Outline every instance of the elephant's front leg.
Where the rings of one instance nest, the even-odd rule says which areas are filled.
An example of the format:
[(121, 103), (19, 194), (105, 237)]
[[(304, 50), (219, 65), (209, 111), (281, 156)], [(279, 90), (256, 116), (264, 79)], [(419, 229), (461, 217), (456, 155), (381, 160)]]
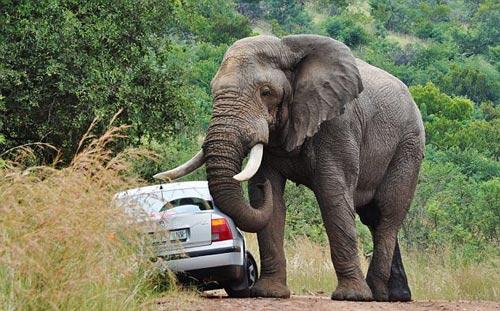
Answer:
[(336, 300), (342, 300), (365, 301), (372, 300), (372, 293), (365, 280), (362, 272), (360, 268), (360, 263), (357, 250), (357, 239), (355, 227), (355, 217), (352, 196), (349, 191), (333, 194), (333, 190), (338, 188), (322, 186), (322, 190), (316, 192), (330, 245), (332, 259), (338, 281), (337, 289), (332, 293), (331, 299)]
[(258, 239), (261, 263), (261, 271), (260, 278), (252, 289), (251, 295), (255, 297), (265, 297), (290, 298), (290, 291), (286, 284), (286, 262), (283, 243), (284, 241), (285, 207), (283, 196), (285, 183), (286, 179), (278, 173), (274, 171), (261, 167), (258, 173), (249, 181), (249, 193), (251, 204), (258, 207), (258, 203), (263, 197), (262, 189), (257, 186), (267, 179), (271, 182), (273, 193), (273, 215), (268, 225), (261, 231), (257, 233)]

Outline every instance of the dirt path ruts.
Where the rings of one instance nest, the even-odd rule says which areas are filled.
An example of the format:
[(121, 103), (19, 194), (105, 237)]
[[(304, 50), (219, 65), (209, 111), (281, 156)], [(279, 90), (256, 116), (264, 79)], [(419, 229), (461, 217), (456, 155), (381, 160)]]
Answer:
[(389, 310), (428, 311), (432, 310), (443, 311), (453, 310), (470, 311), (500, 310), (500, 302), (464, 301), (415, 301), (407, 303), (354, 302), (332, 301), (329, 297), (317, 296), (293, 296), (289, 299), (250, 298), (246, 299), (232, 299), (222, 295), (206, 294), (201, 297), (180, 301), (174, 297), (163, 298), (157, 301), (158, 310), (186, 310), (195, 311), (199, 310), (236, 311), (256, 311), (260, 310), (271, 311), (279, 311), (286, 310), (295, 311), (316, 310), (320, 311), (327, 310), (357, 311), (366, 310)]

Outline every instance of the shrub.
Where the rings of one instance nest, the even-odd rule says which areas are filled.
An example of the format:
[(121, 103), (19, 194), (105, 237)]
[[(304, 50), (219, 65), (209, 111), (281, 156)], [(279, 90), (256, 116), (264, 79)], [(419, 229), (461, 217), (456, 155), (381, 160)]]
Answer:
[(276, 29), (282, 29), (276, 35), (280, 36), (284, 34), (290, 34), (305, 33), (309, 32), (311, 25), (311, 18), (306, 10), (304, 10), (304, 3), (300, 1), (284, 0), (267, 0), (269, 1), (263, 1), (264, 12), (265, 10), (267, 19), (271, 21), (276, 20), (277, 25), (273, 25), (273, 31)]
[(351, 16), (335, 16), (327, 19), (325, 22), (324, 28), (329, 36), (343, 42), (350, 47), (353, 47), (367, 43), (369, 39), (369, 36), (363, 25), (358, 22)]
[(304, 186), (296, 186), (292, 183), (288, 181), (285, 191), (285, 203), (287, 207), (286, 228), (285, 233), (288, 240), (298, 236), (307, 236), (313, 241), (325, 244), (327, 239), (323, 223), (317, 202), (313, 192)]
[(496, 68), (486, 61), (481, 57), (470, 57), (461, 62), (456, 62), (451, 64), (449, 72), (440, 78), (438, 81), (443, 90), (449, 94), (465, 96), (476, 102), (480, 102), (488, 100), (495, 102), (500, 100), (500, 75)]
[(415, 101), (419, 107), (423, 115), (424, 120), (428, 119), (430, 115), (435, 115), (444, 117), (450, 120), (467, 120), (471, 118), (474, 108), (474, 103), (465, 98), (459, 97), (451, 97), (443, 92), (431, 82), (429, 82), (423, 86), (419, 85), (410, 87), (410, 91)]
[(186, 0), (179, 6), (174, 17), (176, 23), (172, 25), (171, 33), (184, 32), (185, 39), (195, 39), (199, 42), (211, 43), (216, 45), (221, 44), (230, 44), (239, 39), (251, 35), (251, 30), (248, 19), (236, 11), (234, 1), (214, 0), (206, 0), (202, 1), (194, 0)]
[[(497, 204), (491, 203), (500, 199), (500, 185), (498, 177), (483, 181), (476, 181), (464, 175), (457, 166), (449, 162), (442, 162), (427, 158), (423, 163), (416, 195), (411, 208), (403, 226), (402, 239), (409, 248), (427, 249), (444, 245), (452, 246), (457, 254), (461, 254), (460, 258), (466, 261), (471, 260), (475, 261), (488, 258), (490, 254), (496, 256), (494, 245), (497, 241), (498, 224), (496, 220), (500, 212)], [(474, 249), (475, 251), (463, 253), (466, 249)]]

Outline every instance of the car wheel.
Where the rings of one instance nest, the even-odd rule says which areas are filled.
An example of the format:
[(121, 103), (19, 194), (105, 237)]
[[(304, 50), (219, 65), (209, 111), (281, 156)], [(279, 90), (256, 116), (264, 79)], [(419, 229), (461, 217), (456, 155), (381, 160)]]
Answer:
[(252, 255), (248, 252), (246, 252), (246, 257), (245, 261), (246, 269), (245, 273), (246, 275), (246, 280), (243, 281), (248, 284), (242, 289), (236, 289), (230, 284), (224, 287), (225, 290), (229, 297), (240, 298), (250, 297), (250, 290), (254, 285), (258, 279), (258, 275), (257, 264), (255, 260)]

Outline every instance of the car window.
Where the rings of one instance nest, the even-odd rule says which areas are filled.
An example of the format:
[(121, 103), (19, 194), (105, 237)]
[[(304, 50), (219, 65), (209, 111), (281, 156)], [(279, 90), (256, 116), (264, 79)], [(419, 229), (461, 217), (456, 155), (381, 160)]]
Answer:
[(122, 202), (127, 208), (132, 209), (139, 208), (145, 212), (149, 214), (150, 213), (158, 212), (165, 204), (165, 200), (161, 196), (161, 194), (151, 193), (146, 194), (131, 196), (121, 199)]
[(160, 211), (165, 211), (174, 208), (182, 206), (196, 206), (201, 210), (212, 210), (213, 208), (213, 203), (210, 201), (205, 200), (201, 198), (193, 197), (187, 197), (185, 198), (179, 198), (171, 201), (164, 204)]

